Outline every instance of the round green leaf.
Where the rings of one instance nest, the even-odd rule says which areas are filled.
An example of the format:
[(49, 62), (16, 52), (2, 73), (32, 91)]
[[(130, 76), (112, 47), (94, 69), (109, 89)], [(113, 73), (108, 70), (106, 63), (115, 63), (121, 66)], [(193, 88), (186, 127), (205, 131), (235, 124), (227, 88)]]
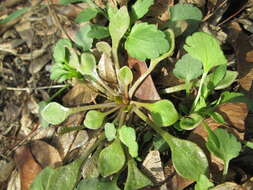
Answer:
[(151, 180), (147, 177), (138, 169), (134, 160), (132, 159), (128, 161), (128, 173), (127, 180), (125, 185), (124, 190), (135, 190), (140, 189), (149, 185), (153, 185), (152, 184)]
[(194, 113), (190, 115), (191, 116), (181, 118), (180, 121), (179, 126), (180, 124), (180, 128), (187, 130), (191, 130), (195, 128), (201, 123), (203, 119), (199, 114)]
[(179, 116), (179, 115), (172, 102), (168, 100), (161, 100), (151, 104), (146, 104), (144, 107), (150, 111), (151, 113), (152, 118), (155, 123), (160, 126), (169, 126), (173, 124), (178, 120)]
[(77, 190), (120, 190), (118, 186), (117, 185), (117, 181), (115, 180), (111, 181), (98, 178), (89, 178), (82, 180), (78, 185)]
[(95, 72), (96, 74), (96, 60), (93, 54), (89, 53), (83, 53), (81, 56), (80, 72), (84, 75), (92, 75), (90, 76), (94, 75)]
[(138, 59), (141, 60), (156, 58), (160, 55), (168, 51), (170, 47), (168, 40), (166, 38), (165, 34), (161, 31), (157, 29), (157, 26), (151, 24), (145, 23), (139, 23), (134, 25), (125, 43), (125, 47), (130, 56)]
[(55, 45), (53, 51), (53, 55), (55, 62), (65, 62), (66, 58), (66, 49), (64, 48), (71, 48), (72, 46), (71, 41), (67, 39), (60, 39)]
[(74, 42), (84, 50), (82, 51), (87, 51), (92, 48), (93, 39), (88, 36), (89, 31), (90, 33), (91, 28), (92, 27), (88, 24), (85, 25), (80, 27), (80, 28), (76, 33), (74, 38)]
[(184, 49), (193, 57), (201, 61), (203, 65), (204, 73), (211, 71), (209, 70), (216, 66), (227, 64), (227, 61), (225, 57), (217, 39), (211, 35), (207, 33), (203, 32), (197, 32), (192, 35), (187, 37), (186, 42), (184, 46)]
[(126, 66), (122, 67), (119, 71), (118, 76), (119, 81), (125, 85), (123, 86), (128, 86), (133, 80), (133, 76), (132, 72), (130, 68)]
[(188, 54), (186, 54), (178, 61), (177, 62), (173, 71), (173, 72), (175, 75), (175, 76), (188, 82), (199, 77), (203, 72), (202, 67), (202, 63), (198, 60), (192, 57)]
[(55, 125), (62, 123), (69, 115), (69, 111), (70, 109), (63, 106), (55, 102), (51, 102), (53, 103), (50, 103), (42, 110), (41, 115), (43, 119), (47, 121), (47, 122), (52, 124)]
[(95, 18), (98, 13), (98, 10), (95, 8), (87, 8), (85, 9), (78, 14), (75, 20), (76, 23), (79, 23), (86, 22), (94, 18)]
[(111, 47), (107, 42), (101, 41), (97, 43), (96, 42), (96, 46), (97, 50), (101, 53), (105, 53), (108, 57), (109, 56), (110, 58), (112, 49)]
[(110, 141), (114, 140), (116, 136), (116, 132), (117, 132), (115, 127), (113, 123), (106, 123), (104, 127), (105, 133), (105, 135), (108, 141)]
[(92, 111), (89, 111), (86, 115), (84, 122), (84, 124), (87, 128), (92, 129), (97, 129), (101, 127), (104, 121), (105, 115), (106, 114), (95, 110), (90, 110)]
[(125, 163), (126, 158), (125, 157), (124, 151), (120, 142), (119, 139), (115, 139), (114, 142), (102, 150), (99, 156), (98, 161), (98, 167), (100, 172), (103, 177), (106, 177), (116, 173), (122, 169)]
[(172, 138), (174, 139), (170, 139), (170, 147), (172, 151), (172, 159), (173, 165), (175, 168), (178, 174), (185, 178), (192, 180), (197, 181), (202, 174), (205, 175), (207, 174), (209, 166), (208, 165), (208, 161), (205, 154), (196, 144), (192, 142), (187, 140), (183, 140), (175, 137)]
[(136, 141), (136, 133), (134, 129), (125, 125), (123, 126), (122, 127), (118, 129), (119, 137), (119, 138), (123, 144), (125, 144), (128, 148), (129, 152), (132, 157), (137, 157), (138, 155), (138, 143)]

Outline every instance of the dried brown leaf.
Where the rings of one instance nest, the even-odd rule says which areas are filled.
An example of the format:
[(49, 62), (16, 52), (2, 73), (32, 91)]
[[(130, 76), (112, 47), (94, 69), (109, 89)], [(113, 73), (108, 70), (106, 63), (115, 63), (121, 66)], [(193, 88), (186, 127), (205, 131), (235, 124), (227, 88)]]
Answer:
[(98, 66), (99, 74), (101, 77), (102, 78), (107, 81), (112, 83), (116, 83), (117, 81), (117, 80), (114, 68), (114, 63), (113, 63), (111, 58), (107, 55), (104, 53), (103, 53), (99, 61)]
[[(136, 91), (134, 95), (136, 97), (143, 100), (151, 101), (155, 100), (159, 100), (161, 99), (157, 91), (151, 76), (148, 76), (139, 87)], [(146, 63), (143, 61), (138, 60), (134, 58), (129, 57), (128, 60), (128, 65), (135, 71), (134, 76), (134, 80), (135, 80), (143, 74), (148, 69)]]
[(45, 142), (40, 140), (35, 141), (31, 142), (31, 151), (36, 160), (38, 161), (40, 165), (44, 168), (48, 166), (52, 167), (56, 167), (61, 165), (62, 159), (60, 156), (59, 152), (52, 146)]
[(63, 97), (63, 101), (65, 105), (72, 106), (74, 106), (82, 104), (87, 104), (93, 102), (97, 96), (97, 93), (89, 87), (86, 84), (77, 82), (71, 90)]
[(36, 162), (32, 154), (28, 145), (23, 145), (16, 150), (14, 158), (17, 166), (19, 170), (21, 182), (21, 190), (29, 190), (29, 188), (32, 183), (32, 182), (41, 170), (42, 169), (40, 165)]

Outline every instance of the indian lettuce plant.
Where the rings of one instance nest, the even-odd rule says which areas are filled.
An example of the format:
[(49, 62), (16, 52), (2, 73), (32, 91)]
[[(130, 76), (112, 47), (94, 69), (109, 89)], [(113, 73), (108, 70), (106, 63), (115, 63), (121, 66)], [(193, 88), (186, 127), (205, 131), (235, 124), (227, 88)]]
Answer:
[[(90, 23), (81, 26), (73, 41), (69, 39), (60, 39), (55, 45), (53, 52), (54, 63), (51, 69), (51, 79), (60, 82), (76, 79), (90, 87), (101, 96), (100, 103), (75, 107), (66, 107), (56, 102), (47, 103), (40, 112), (42, 119), (46, 122), (53, 125), (59, 125), (71, 115), (80, 112), (86, 112), (83, 127), (92, 130), (96, 130), (98, 139), (96, 143), (87, 150), (86, 154), (69, 164), (55, 169), (47, 167), (40, 173), (31, 186), (31, 190), (52, 190), (69, 190), (73, 189), (80, 190), (100, 190), (104, 189), (119, 190), (118, 179), (127, 171), (126, 179), (122, 188), (126, 190), (134, 190), (153, 185), (153, 181), (138, 168), (138, 163), (141, 159), (140, 148), (138, 141), (142, 126), (135, 122), (131, 122), (133, 117), (137, 117), (151, 127), (168, 145), (171, 152), (171, 158), (176, 171), (180, 176), (197, 182), (195, 189), (205, 190), (214, 185), (209, 180), (209, 166), (207, 157), (201, 148), (196, 144), (188, 140), (177, 137), (173, 131), (193, 130), (208, 117), (213, 117), (217, 122), (225, 123), (223, 117), (218, 113), (214, 111), (217, 105), (237, 99), (244, 100), (243, 95), (239, 93), (223, 92), (218, 100), (211, 101), (210, 97), (215, 91), (229, 87), (235, 80), (238, 73), (227, 69), (227, 61), (218, 41), (210, 34), (203, 32), (195, 32), (202, 18), (202, 14), (199, 9), (189, 4), (177, 4), (168, 10), (172, 16), (165, 27), (160, 28), (156, 25), (140, 20), (148, 12), (150, 7), (154, 4), (154, 0), (137, 0), (133, 5), (118, 7), (109, 2), (106, 9), (99, 8), (94, 2), (89, 0), (90, 7), (81, 12), (74, 21), (78, 23), (90, 21)], [(172, 56), (175, 48), (175, 35), (185, 37), (184, 49), (186, 53), (176, 62), (173, 74), (184, 82), (180, 85), (163, 89), (161, 93), (168, 94), (184, 91), (186, 98), (193, 94), (194, 89), (198, 89), (196, 95), (189, 106), (185, 106), (183, 110), (179, 104), (167, 99), (150, 102), (146, 102), (134, 97), (135, 92), (144, 80), (149, 76), (159, 63)], [(206, 126), (209, 135), (206, 144), (209, 151), (224, 161), (224, 176), (226, 176), (230, 160), (238, 155), (241, 149), (241, 144), (233, 135), (222, 129), (211, 130)], [(135, 81), (132, 69), (123, 62), (122, 52), (127, 52), (128, 56), (144, 61), (149, 65), (147, 70)], [(94, 158), (96, 162), (95, 172), (79, 182), (80, 167)], [(108, 20), (109, 24), (104, 26), (93, 24), (91, 20), (98, 14), (102, 15)], [(100, 68), (101, 65), (111, 68), (110, 81), (105, 78)], [(183, 10), (187, 14), (180, 14)], [(65, 5), (70, 1), (64, 1)]]

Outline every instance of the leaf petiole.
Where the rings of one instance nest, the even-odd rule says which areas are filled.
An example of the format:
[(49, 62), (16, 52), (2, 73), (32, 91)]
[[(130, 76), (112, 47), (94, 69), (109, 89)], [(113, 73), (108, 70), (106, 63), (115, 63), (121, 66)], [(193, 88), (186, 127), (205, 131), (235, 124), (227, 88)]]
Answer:
[(193, 111), (195, 109), (198, 102), (200, 98), (203, 85), (208, 73), (209, 72), (204, 72), (201, 78), (200, 83), (200, 84), (197, 95), (195, 99), (193, 104), (192, 109)]

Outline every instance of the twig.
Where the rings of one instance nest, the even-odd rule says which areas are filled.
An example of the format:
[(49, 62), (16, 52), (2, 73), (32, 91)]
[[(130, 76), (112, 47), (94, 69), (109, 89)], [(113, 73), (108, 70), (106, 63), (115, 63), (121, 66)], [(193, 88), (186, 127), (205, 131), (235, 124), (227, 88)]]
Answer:
[(59, 88), (63, 88), (67, 86), (65, 85), (61, 85), (47, 86), (41, 87), (31, 88), (27, 87), (25, 88), (11, 87), (7, 87), (0, 85), (0, 90), (5, 89), (3, 90), (18, 91), (24, 91), (31, 92), (33, 90), (41, 90), (48, 89)]

